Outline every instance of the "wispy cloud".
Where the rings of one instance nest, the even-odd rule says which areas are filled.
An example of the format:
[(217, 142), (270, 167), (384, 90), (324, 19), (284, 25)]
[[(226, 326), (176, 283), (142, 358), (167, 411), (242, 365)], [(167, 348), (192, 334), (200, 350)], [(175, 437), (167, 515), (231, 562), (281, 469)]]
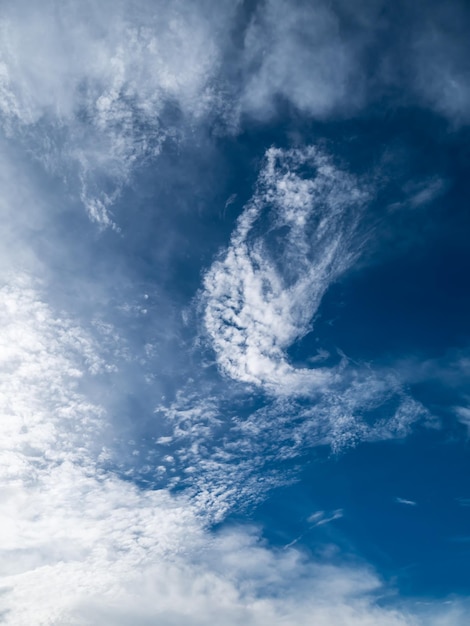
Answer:
[[(358, 244), (354, 245), (356, 223), (367, 194), (352, 177), (334, 167), (330, 160), (315, 148), (284, 151), (272, 148), (266, 154), (265, 166), (260, 174), (256, 193), (240, 217), (228, 249), (206, 274), (202, 298), (204, 309), (204, 322), (222, 372), (234, 379), (262, 387), (270, 393), (308, 395), (331, 380), (331, 373), (323, 368), (300, 369), (289, 364), (286, 354), (287, 347), (311, 330), (311, 322), (327, 289), (353, 262), (359, 253)], [(302, 176), (301, 169), (310, 170), (311, 177)]]
[(417, 502), (407, 499), (402, 498), (400, 497), (396, 497), (395, 500), (396, 503), (411, 506), (417, 506)]
[(186, 119), (197, 119), (217, 107), (210, 83), (219, 65), (220, 47), (217, 43), (217, 25), (226, 24), (232, 14), (227, 4), (207, 16), (203, 6), (179, 2), (157, 8), (147, 2), (100, 3), (99, 7), (89, 3), (64, 2), (58, 7), (52, 2), (43, 3), (40, 8), (32, 2), (5, 4), (1, 25), (0, 66), (0, 107), (1, 121), (6, 133), (25, 143), (48, 170), (62, 177), (71, 184), (70, 191), (76, 193), (75, 186), (91, 218), (103, 227), (112, 225), (112, 206), (124, 185), (128, 183), (135, 167), (158, 155), (167, 138), (176, 138)]
[(187, 487), (214, 518), (220, 521), (232, 507), (245, 507), (259, 501), (273, 487), (295, 479), (295, 474), (285, 469), (287, 462), (298, 457), (314, 446), (327, 445), (338, 451), (365, 441), (375, 441), (407, 436), (416, 422), (430, 417), (425, 408), (408, 394), (395, 372), (350, 362), (344, 354), (334, 366), (315, 362), (313, 367), (295, 367), (288, 358), (288, 348), (314, 328), (313, 321), (326, 289), (359, 258), (364, 241), (361, 233), (360, 220), (367, 194), (354, 178), (338, 170), (326, 156), (314, 147), (284, 151), (272, 148), (268, 151), (254, 194), (239, 218), (229, 244), (205, 275), (203, 289), (196, 304), (204, 325), (204, 336), (214, 351), (221, 378), (214, 378), (214, 371), (201, 370), (182, 386), (172, 401), (158, 403), (156, 414), (168, 424), (170, 432), (164, 442), (172, 458), (170, 466), (162, 465), (171, 483)]
[(23, 144), (42, 164), (46, 171), (64, 181), (71, 196), (81, 199), (91, 219), (103, 227), (119, 227), (113, 218), (113, 206), (136, 169), (160, 155), (166, 145), (207, 126), (218, 134), (238, 132), (247, 115), (266, 122), (277, 110), (280, 97), (309, 117), (328, 118), (335, 114), (352, 116), (395, 80), (413, 98), (453, 119), (465, 120), (469, 97), (464, 63), (465, 37), (457, 17), (443, 13), (458, 35), (452, 41), (445, 29), (438, 28), (440, 12), (434, 8), (428, 12), (428, 22), (417, 38), (418, 20), (410, 15), (410, 38), (414, 43), (390, 52), (395, 64), (401, 67), (401, 56), (409, 58), (412, 76), (400, 71), (391, 80), (380, 66), (365, 75), (362, 62), (366, 52), (371, 59), (381, 38), (371, 25), (381, 22), (381, 3), (371, 3), (356, 13), (341, 4), (316, 3), (314, 9), (305, 3), (268, 0), (250, 10), (242, 3), (220, 2), (209, 10), (205, 1), (189, 3), (181, 0), (157, 7), (146, 0), (92, 3), (62, 2), (59, 8), (50, 0), (38, 5), (27, 0), (4, 3), (0, 33), (0, 123), (6, 135)]
[[(204, 334), (215, 354), (218, 370), (184, 363), (153, 415), (151, 442), (146, 450), (131, 437), (141, 424), (125, 427), (122, 406), (133, 396), (153, 407), (164, 396), (162, 380), (169, 366), (160, 336), (171, 334), (174, 314), (138, 287), (127, 288), (122, 263), (107, 276), (105, 291), (93, 255), (76, 254), (75, 262), (62, 272), (63, 252), (72, 238), (91, 239), (90, 232), (50, 226), (64, 206), (79, 198), (97, 225), (118, 228), (112, 208), (137, 168), (149, 163), (185, 133), (238, 131), (246, 115), (267, 121), (277, 107), (279, 95), (309, 118), (324, 118), (350, 104), (355, 111), (363, 100), (356, 69), (357, 49), (353, 51), (329, 5), (318, 4), (308, 20), (303, 6), (268, 0), (251, 12), (239, 46), (232, 28), (233, 13), (247, 11), (249, 3), (173, 2), (26, 2), (3, 2), (0, 29), (1, 207), (5, 220), (0, 238), (0, 498), (0, 620), (8, 626), (112, 623), (116, 626), (238, 624), (414, 626), (418, 624), (467, 624), (465, 607), (456, 602), (450, 609), (433, 604), (433, 618), (411, 603), (390, 609), (375, 600), (391, 590), (368, 565), (330, 564), (293, 549), (277, 550), (263, 541), (261, 529), (231, 527), (220, 533), (210, 529), (233, 509), (258, 503), (269, 490), (296, 478), (285, 466), (313, 446), (328, 445), (337, 451), (358, 443), (407, 436), (414, 423), (428, 414), (419, 402), (409, 396), (396, 373), (351, 362), (343, 355), (333, 367), (321, 348), (305, 367), (292, 364), (288, 349), (312, 330), (324, 293), (361, 255), (360, 217), (371, 192), (363, 181), (345, 172), (317, 147), (267, 151), (255, 193), (239, 218), (228, 246), (206, 272), (198, 303)], [(341, 509), (314, 513), (308, 522), (319, 527), (342, 517)], [(432, 199), (440, 190), (431, 183), (411, 196), (415, 207)], [(32, 184), (31, 155), (41, 169), (41, 185)], [(112, 472), (123, 446), (127, 448), (118, 471)], [(128, 342), (135, 324), (143, 336)], [(152, 489), (144, 489), (143, 474), (149, 473)], [(461, 357), (459, 373), (468, 370), (468, 359)], [(18, 167), (13, 167), (15, 152), (22, 152)], [(46, 195), (60, 185), (59, 198)], [(143, 318), (155, 321), (143, 332)], [(466, 423), (464, 405), (456, 413)]]
[(470, 429), (470, 408), (465, 406), (458, 406), (460, 407), (455, 407), (455, 412), (460, 423), (461, 423), (466, 426)]
[(319, 526), (327, 524), (334, 520), (339, 519), (343, 517), (343, 509), (338, 509), (330, 512), (318, 511), (314, 513), (309, 516), (307, 521), (314, 526)]

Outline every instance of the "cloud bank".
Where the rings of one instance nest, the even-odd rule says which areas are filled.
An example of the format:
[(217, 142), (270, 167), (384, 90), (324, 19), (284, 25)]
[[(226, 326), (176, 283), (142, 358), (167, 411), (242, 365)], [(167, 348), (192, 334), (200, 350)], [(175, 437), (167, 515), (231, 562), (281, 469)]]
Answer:
[(64, 181), (69, 193), (82, 201), (90, 218), (102, 227), (115, 226), (112, 208), (125, 185), (132, 181), (135, 170), (156, 159), (168, 145), (175, 146), (183, 136), (197, 136), (201, 132), (229, 135), (242, 131), (247, 118), (265, 122), (278, 114), (283, 101), (302, 114), (315, 119), (328, 119), (337, 116), (352, 118), (392, 87), (404, 94), (406, 102), (429, 108), (457, 123), (466, 123), (469, 98), (463, 24), (467, 18), (463, 8), (459, 19), (446, 10), (431, 6), (424, 23), (412, 10), (403, 8), (408, 27), (396, 36), (397, 46), (378, 51), (385, 31), (396, 29), (393, 14), (387, 15), (381, 2), (362, 3), (355, 13), (342, 2), (288, 3), (283, 0), (269, 0), (255, 4), (219, 2), (215, 8), (203, 0), (191, 3), (177, 0), (171, 3), (121, 0), (117, 2), (41, 2), (42, 6), (23, 0), (4, 3), (0, 31), (0, 118), (5, 134), (22, 143), (42, 164), (46, 172)]

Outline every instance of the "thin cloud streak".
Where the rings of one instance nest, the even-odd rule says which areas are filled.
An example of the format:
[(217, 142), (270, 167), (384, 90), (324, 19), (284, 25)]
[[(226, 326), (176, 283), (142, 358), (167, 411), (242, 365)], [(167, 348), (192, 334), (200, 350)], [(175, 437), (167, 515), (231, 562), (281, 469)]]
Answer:
[(396, 497), (395, 500), (396, 503), (405, 505), (410, 506), (417, 506), (417, 502), (407, 499), (402, 498), (400, 497)]

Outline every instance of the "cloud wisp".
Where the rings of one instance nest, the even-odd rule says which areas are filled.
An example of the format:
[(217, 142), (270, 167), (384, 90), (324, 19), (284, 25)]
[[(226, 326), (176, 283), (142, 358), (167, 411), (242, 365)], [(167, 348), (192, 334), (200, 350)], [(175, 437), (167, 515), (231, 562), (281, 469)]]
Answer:
[(399, 497), (396, 497), (395, 500), (396, 503), (414, 507), (415, 506), (417, 506), (417, 502), (407, 499)]
[[(331, 373), (320, 367), (310, 369), (293, 367), (288, 360), (285, 350), (311, 330), (311, 322), (327, 289), (352, 264), (359, 254), (356, 227), (367, 194), (352, 177), (336, 168), (327, 157), (314, 147), (284, 151), (272, 148), (268, 151), (254, 196), (240, 217), (227, 251), (213, 265), (204, 278), (204, 323), (222, 373), (235, 380), (253, 384), (275, 395), (307, 395), (331, 381)], [(301, 169), (310, 172), (310, 176), (302, 176)]]

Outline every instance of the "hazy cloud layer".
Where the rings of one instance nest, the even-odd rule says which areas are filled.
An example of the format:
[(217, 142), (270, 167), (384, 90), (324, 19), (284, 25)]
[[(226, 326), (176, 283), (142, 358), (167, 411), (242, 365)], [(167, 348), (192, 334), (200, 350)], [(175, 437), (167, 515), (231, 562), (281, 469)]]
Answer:
[(230, 8), (220, 6), (208, 16), (203, 3), (190, 4), (181, 2), (155, 5), (147, 2), (89, 3), (64, 2), (58, 5), (51, 0), (38, 6), (27, 2), (7, 3), (0, 26), (2, 37), (0, 52), (0, 109), (5, 132), (26, 142), (46, 169), (68, 180), (73, 188), (78, 184), (79, 194), (91, 218), (103, 226), (112, 225), (110, 208), (136, 166), (157, 155), (167, 137), (176, 138), (179, 126), (205, 115), (217, 104), (210, 83), (220, 63), (219, 28), (231, 18)]
[(216, 8), (203, 1), (188, 3), (181, 0), (170, 3), (122, 0), (112, 3), (43, 2), (39, 5), (24, 0), (4, 3), (0, 29), (0, 112), (3, 131), (29, 147), (47, 170), (65, 180), (71, 193), (81, 198), (91, 219), (103, 226), (113, 226), (112, 206), (137, 167), (159, 155), (164, 147), (201, 128), (223, 134), (241, 131), (246, 116), (266, 121), (278, 112), (280, 101), (288, 102), (300, 112), (317, 119), (355, 116), (366, 104), (375, 102), (392, 85), (409, 102), (432, 108), (457, 123), (466, 122), (469, 98), (464, 29), (465, 16), (431, 6), (423, 23), (410, 9), (403, 8), (408, 22), (395, 47), (377, 53), (384, 32), (395, 27), (380, 2), (364, 3), (355, 13), (343, 3), (312, 3), (271, 0), (249, 7), (243, 3), (218, 2)]

